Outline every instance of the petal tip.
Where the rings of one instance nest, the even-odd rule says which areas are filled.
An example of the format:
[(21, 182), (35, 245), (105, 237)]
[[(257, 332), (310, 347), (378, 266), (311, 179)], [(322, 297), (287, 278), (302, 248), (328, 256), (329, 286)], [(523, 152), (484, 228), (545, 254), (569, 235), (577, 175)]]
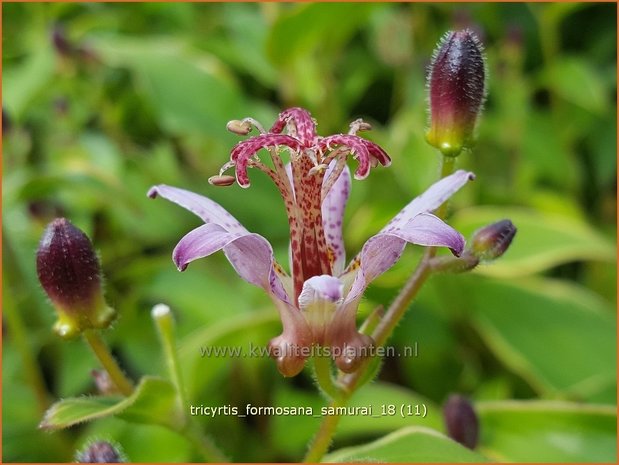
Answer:
[(155, 199), (158, 195), (158, 190), (157, 186), (153, 186), (148, 190), (147, 195), (148, 198)]

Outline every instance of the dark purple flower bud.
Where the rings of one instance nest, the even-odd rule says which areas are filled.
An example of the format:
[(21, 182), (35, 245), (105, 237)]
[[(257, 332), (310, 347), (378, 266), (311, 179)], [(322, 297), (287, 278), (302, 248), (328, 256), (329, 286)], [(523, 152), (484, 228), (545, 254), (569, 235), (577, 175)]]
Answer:
[(64, 218), (57, 218), (48, 225), (42, 237), (37, 253), (37, 270), (39, 281), (58, 312), (58, 319), (53, 328), (62, 337), (72, 337), (87, 329), (108, 327), (115, 317), (115, 311), (107, 306), (102, 291), (102, 280), (99, 262), (89, 238), (81, 231)]
[(59, 25), (55, 25), (52, 31), (51, 36), (52, 43), (57, 52), (61, 55), (67, 56), (72, 54), (74, 50), (73, 45), (69, 41), (67, 37), (64, 28)]
[(471, 403), (465, 397), (458, 395), (451, 395), (445, 404), (443, 410), (444, 419), (447, 431), (449, 437), (461, 444), (471, 449), (475, 448), (478, 442), (479, 430), (479, 421)]
[(76, 454), (76, 463), (124, 463), (126, 460), (122, 453), (118, 450), (118, 446), (115, 446), (106, 441), (97, 441), (90, 444)]
[(484, 227), (476, 231), (473, 235), (469, 249), (470, 253), (481, 260), (493, 260), (503, 255), (509, 247), (517, 231), (515, 225), (509, 220), (503, 220)]
[(428, 82), (430, 110), (430, 127), (426, 134), (427, 142), (437, 148), (446, 156), (456, 157), (463, 149), (473, 146), (475, 128), (478, 117), (481, 112), (486, 93), (485, 84), (486, 79), (485, 60), (481, 43), (470, 29), (459, 31), (450, 31), (443, 37), (434, 52), (429, 71)]
[(3, 133), (4, 133), (8, 132), (11, 128), (11, 121), (8, 114), (4, 108), (2, 108), (2, 129)]

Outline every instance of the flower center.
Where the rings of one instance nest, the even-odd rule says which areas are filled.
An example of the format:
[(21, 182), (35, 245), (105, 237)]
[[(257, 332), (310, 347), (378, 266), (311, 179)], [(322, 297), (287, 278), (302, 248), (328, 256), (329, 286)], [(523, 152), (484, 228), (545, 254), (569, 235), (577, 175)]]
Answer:
[[(350, 153), (358, 160), (359, 165), (354, 177), (361, 180), (367, 176), (371, 167), (379, 163), (385, 166), (391, 164), (388, 156), (378, 145), (354, 135), (357, 131), (370, 129), (369, 125), (360, 120), (353, 122), (349, 133), (322, 137), (316, 135), (316, 125), (309, 112), (301, 108), (291, 108), (283, 112), (268, 132), (258, 123), (250, 118), (228, 123), (228, 129), (238, 134), (248, 134), (253, 126), (262, 133), (239, 143), (232, 149), (230, 161), (223, 166), (218, 176), (211, 177), (210, 183), (216, 185), (230, 185), (230, 177), (223, 174), (227, 169), (235, 167), (237, 181), (241, 187), (249, 187), (248, 167), (257, 168), (264, 172), (274, 181), (285, 203), (290, 230), (291, 263), (295, 303), (301, 293), (304, 282), (313, 277), (333, 274), (334, 253), (326, 240), (321, 206), (325, 198), (346, 166), (346, 159)], [(262, 149), (268, 149), (273, 167), (266, 166), (256, 155)], [(285, 166), (279, 154), (286, 150), (290, 152), (290, 164)]]

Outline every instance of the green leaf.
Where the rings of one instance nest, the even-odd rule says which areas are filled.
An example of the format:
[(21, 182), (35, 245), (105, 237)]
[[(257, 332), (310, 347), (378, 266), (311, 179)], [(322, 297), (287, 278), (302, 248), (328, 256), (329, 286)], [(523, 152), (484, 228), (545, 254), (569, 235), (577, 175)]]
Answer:
[(217, 138), (227, 137), (232, 142), (234, 138), (222, 131), (226, 121), (246, 114), (248, 110), (241, 95), (236, 89), (222, 64), (212, 56), (199, 54), (181, 41), (169, 39), (140, 40), (121, 37), (100, 39), (97, 42), (97, 49), (109, 63), (119, 66), (125, 66), (136, 72), (143, 89), (159, 114), (161, 122), (167, 130), (183, 134), (192, 133), (201, 134), (205, 133)]
[(34, 48), (34, 52), (18, 67), (12, 67), (4, 72), (2, 83), (3, 106), (15, 117), (20, 119), (30, 103), (37, 95), (45, 89), (48, 85), (54, 74), (55, 68), (55, 61), (53, 51), (47, 43), (41, 42), (38, 47)]
[(533, 401), (500, 401), (476, 403), (476, 409), (479, 415), (481, 426), (480, 451), (494, 460), (514, 462), (602, 462), (616, 463), (617, 458), (616, 437), (616, 406), (585, 405), (563, 402)]
[[(265, 346), (269, 339), (276, 335), (281, 328), (280, 320), (276, 310), (271, 308), (267, 310), (245, 313), (221, 320), (213, 325), (205, 326), (184, 339), (179, 350), (179, 357), (181, 361), (185, 382), (189, 396), (193, 397), (204, 388), (206, 384), (211, 383), (220, 376), (223, 370), (230, 369), (234, 362), (248, 358), (250, 346), (258, 347)], [(202, 348), (208, 348), (214, 351), (210, 356), (202, 356)], [(222, 354), (215, 351), (228, 349), (232, 351), (240, 350), (239, 354), (228, 352)]]
[(325, 457), (323, 461), (328, 463), (347, 462), (425, 462), (435, 463), (439, 462), (470, 463), (489, 462), (486, 458), (479, 454), (468, 449), (438, 432), (428, 428), (416, 426), (403, 428), (369, 444), (345, 448), (334, 452)]
[(54, 404), (46, 413), (39, 427), (48, 430), (55, 430), (69, 427), (81, 423), (113, 415), (117, 415), (131, 422), (158, 424), (173, 427), (178, 426), (181, 418), (177, 409), (175, 390), (171, 383), (160, 378), (145, 376), (130, 397), (124, 398), (117, 396), (106, 396), (75, 398), (64, 399)]
[[(371, 415), (360, 410), (358, 414), (342, 416), (335, 437), (337, 441), (361, 437), (365, 439), (394, 431), (399, 428), (412, 425), (420, 425), (437, 429), (443, 428), (440, 409), (429, 400), (407, 389), (384, 382), (377, 382), (365, 386), (355, 393), (348, 403), (348, 407), (371, 407)], [(316, 393), (309, 393), (285, 387), (277, 391), (273, 402), (274, 406), (312, 406), (314, 416), (279, 416), (273, 418), (271, 435), (281, 450), (292, 456), (302, 450), (305, 443), (318, 430), (322, 416), (321, 409), (328, 404)], [(401, 416), (402, 405), (406, 414), (407, 406), (420, 405), (425, 404), (427, 416)], [(393, 404), (396, 408), (396, 415), (382, 415), (382, 408)]]
[(564, 99), (581, 107), (595, 114), (603, 114), (608, 108), (606, 91), (604, 81), (590, 63), (579, 57), (570, 57), (564, 56), (551, 63), (549, 69), (546, 70), (545, 75), (546, 84)]
[(599, 395), (612, 396), (602, 400), (613, 402), (616, 382), (616, 318), (610, 306), (585, 289), (572, 285), (547, 279), (532, 280), (516, 283), (509, 283), (466, 276), (458, 276), (461, 285), (466, 288), (466, 301), (467, 311), (472, 311), (473, 324), (498, 358), (528, 381), (539, 392), (549, 395), (600, 399)]
[[(281, 15), (271, 28), (271, 33), (267, 40), (267, 52), (274, 64), (281, 65), (286, 65), (298, 58), (307, 57), (310, 52), (320, 46), (322, 50), (331, 50), (335, 49), (349, 38), (360, 25), (365, 24), (368, 18), (369, 13), (374, 6), (367, 3), (338, 3), (324, 4), (316, 3), (314, 4), (296, 5), (288, 12)], [(346, 18), (345, 22), (341, 18)]]
[(615, 259), (616, 249), (612, 242), (582, 221), (571, 217), (542, 214), (529, 210), (513, 207), (498, 208), (494, 207), (474, 207), (460, 210), (449, 223), (468, 237), (478, 228), (504, 218), (509, 219), (516, 225), (518, 231), (507, 253), (498, 260), (488, 265), (481, 266), (476, 269), (477, 273), (499, 277), (514, 277), (535, 273), (568, 262), (582, 260), (598, 260), (612, 263)]

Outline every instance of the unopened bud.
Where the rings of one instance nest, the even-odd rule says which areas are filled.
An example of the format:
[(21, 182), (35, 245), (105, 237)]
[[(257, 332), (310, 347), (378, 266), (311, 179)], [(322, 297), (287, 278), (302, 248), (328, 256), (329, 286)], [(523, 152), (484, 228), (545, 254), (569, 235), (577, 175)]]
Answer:
[(74, 49), (73, 45), (71, 44), (66, 35), (64, 28), (59, 25), (55, 25), (51, 33), (51, 37), (52, 43), (56, 51), (61, 55), (67, 56), (73, 53)]
[(118, 394), (119, 392), (117, 388), (110, 378), (108, 372), (104, 370), (97, 370), (93, 369), (90, 373), (95, 383), (96, 388), (98, 393), (102, 395), (109, 395)]
[(471, 403), (465, 397), (458, 395), (451, 395), (444, 406), (443, 413), (447, 431), (449, 437), (461, 444), (471, 449), (475, 448), (478, 442), (479, 430), (479, 421)]
[(11, 121), (8, 114), (4, 108), (2, 108), (2, 129), (3, 133), (4, 133), (8, 132), (11, 128)]
[(74, 337), (86, 329), (105, 328), (113, 321), (116, 315), (114, 310), (107, 306), (102, 291), (102, 280), (99, 262), (89, 238), (81, 231), (64, 218), (57, 218), (48, 225), (42, 237), (37, 253), (37, 272), (40, 283), (56, 309), (58, 314), (58, 319), (53, 328), (61, 336), (67, 338)]
[(242, 135), (247, 135), (252, 129), (251, 124), (247, 121), (233, 120), (228, 122), (226, 126), (227, 130), (235, 134)]
[(427, 141), (447, 156), (456, 157), (463, 149), (473, 146), (475, 128), (478, 117), (481, 112), (486, 93), (485, 84), (486, 77), (485, 62), (481, 44), (474, 33), (468, 29), (460, 31), (450, 31), (443, 37), (434, 52), (430, 67), (428, 80), (430, 111), (430, 127), (426, 134)]
[(517, 231), (515, 225), (509, 220), (503, 220), (484, 227), (478, 230), (474, 233), (470, 244), (469, 253), (481, 260), (493, 260), (503, 255), (509, 247)]
[(229, 186), (235, 183), (237, 179), (233, 176), (227, 175), (214, 175), (216, 176), (211, 176), (208, 180), (209, 184), (216, 186)]
[(77, 452), (75, 458), (77, 463), (124, 463), (126, 460), (119, 448), (106, 441), (97, 441), (88, 445), (82, 450)]

